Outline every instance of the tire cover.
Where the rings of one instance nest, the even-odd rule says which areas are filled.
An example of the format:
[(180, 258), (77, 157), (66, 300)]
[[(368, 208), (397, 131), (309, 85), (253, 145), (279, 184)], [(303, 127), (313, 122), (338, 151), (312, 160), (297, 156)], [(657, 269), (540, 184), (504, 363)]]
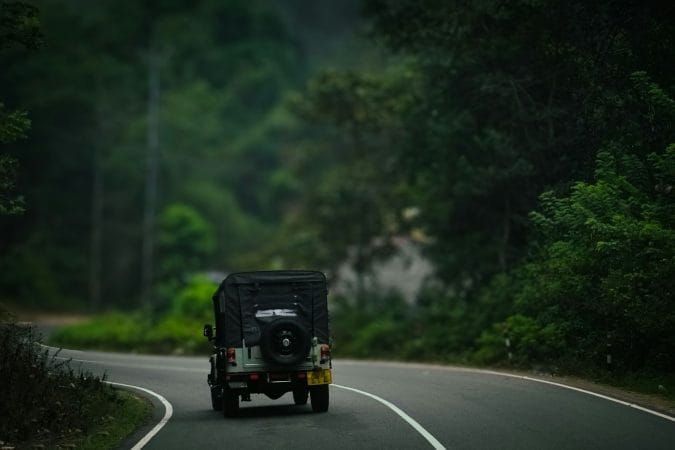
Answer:
[(265, 359), (271, 362), (282, 365), (292, 365), (297, 364), (305, 359), (309, 351), (311, 343), (309, 333), (298, 320), (291, 318), (279, 318), (267, 324), (263, 329), (260, 343), (261, 347), (261, 351)]

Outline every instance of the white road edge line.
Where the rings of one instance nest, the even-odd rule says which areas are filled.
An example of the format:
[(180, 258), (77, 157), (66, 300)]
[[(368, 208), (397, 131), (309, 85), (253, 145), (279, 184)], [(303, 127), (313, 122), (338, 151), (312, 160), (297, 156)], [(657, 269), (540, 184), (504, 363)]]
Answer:
[(170, 402), (169, 402), (161, 395), (148, 389), (138, 386), (108, 381), (103, 381), (106, 383), (111, 385), (140, 390), (157, 398), (163, 405), (165, 409), (165, 413), (163, 418), (142, 438), (133, 446), (131, 450), (140, 450), (163, 428), (172, 416), (173, 412), (173, 408)]
[(651, 414), (665, 419), (672, 422), (675, 422), (675, 418), (665, 414), (643, 407), (639, 405), (621, 400), (608, 396), (594, 392), (560, 383), (540, 379), (526, 376), (522, 376), (497, 372), (486, 372), (514, 378), (519, 378), (525, 380), (532, 381), (555, 386), (579, 392), (613, 402)]
[(354, 392), (371, 398), (383, 404), (392, 410), (410, 425), (430, 443), (434, 449), (441, 450), (446, 450), (446, 447), (441, 444), (438, 440), (425, 429), (420, 424), (398, 407), (390, 402), (378, 396), (361, 390), (346, 386), (335, 384), (330, 385), (334, 387)]
[(496, 375), (536, 382), (555, 386), (589, 395), (639, 410), (662, 418), (675, 423), (675, 417), (670, 416), (648, 408), (632, 403), (591, 391), (564, 384), (532, 377), (507, 373), (496, 371), (476, 369), (462, 368), (453, 369), (449, 368), (451, 370)]
[[(446, 371), (484, 374), (502, 376), (536, 382), (555, 386), (579, 392), (635, 409), (652, 415), (657, 416), (675, 423), (675, 417), (632, 403), (591, 391), (564, 384), (528, 376), (490, 370), (459, 367), (428, 365), (417, 363), (384, 363), (384, 364), (397, 367), (411, 369), (415, 368), (420, 369), (436, 369)], [(351, 360), (342, 362), (349, 364), (356, 364), (367, 363), (367, 361), (360, 361)]]

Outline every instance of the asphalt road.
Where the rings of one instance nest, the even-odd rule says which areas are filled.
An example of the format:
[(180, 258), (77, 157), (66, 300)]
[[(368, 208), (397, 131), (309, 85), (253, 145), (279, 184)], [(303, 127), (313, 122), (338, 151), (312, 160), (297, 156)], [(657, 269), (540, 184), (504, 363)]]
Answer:
[[(207, 357), (150, 356), (63, 350), (61, 356), (73, 358), (72, 367), (81, 366), (96, 373), (106, 372), (108, 380), (147, 388), (166, 398), (173, 406), (173, 416), (145, 447), (149, 449), (231, 448), (238, 449), (350, 449), (373, 448), (401, 449), (432, 448), (433, 440), (450, 449), (675, 449), (675, 422), (629, 407), (573, 390), (509, 376), (429, 366), (346, 361), (334, 361), (334, 381), (337, 386), (331, 387), (331, 403), (328, 413), (313, 414), (309, 405), (295, 406), (289, 393), (275, 401), (260, 395), (253, 395), (253, 402), (242, 404), (239, 417), (226, 419), (218, 412), (211, 410), (206, 378), (208, 367)], [(156, 402), (158, 419), (164, 412), (160, 403)], [(147, 432), (150, 426), (134, 437)]]

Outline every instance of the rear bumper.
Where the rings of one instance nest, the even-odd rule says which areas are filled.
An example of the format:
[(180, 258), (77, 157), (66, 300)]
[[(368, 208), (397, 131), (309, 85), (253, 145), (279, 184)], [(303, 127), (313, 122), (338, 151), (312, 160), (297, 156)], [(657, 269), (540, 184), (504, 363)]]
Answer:
[(235, 391), (254, 393), (283, 392), (287, 392), (299, 389), (304, 389), (312, 386), (332, 383), (332, 373), (331, 369), (321, 369), (323, 370), (276, 372), (254, 372), (226, 374), (223, 381), (223, 385)]

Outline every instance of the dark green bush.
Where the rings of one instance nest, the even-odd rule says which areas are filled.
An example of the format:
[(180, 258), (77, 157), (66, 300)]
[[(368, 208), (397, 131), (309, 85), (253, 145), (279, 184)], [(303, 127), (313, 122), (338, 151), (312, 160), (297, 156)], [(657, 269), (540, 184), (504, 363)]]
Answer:
[[(479, 346), (473, 357), (475, 361), (484, 364), (497, 364), (507, 362), (522, 366), (535, 362), (548, 361), (554, 360), (560, 356), (565, 346), (564, 337), (556, 324), (550, 324), (542, 325), (533, 318), (517, 314), (509, 317), (503, 322), (496, 324), (489, 330), (484, 331), (477, 341)], [(510, 351), (511, 359), (507, 356)]]
[(38, 333), (30, 327), (20, 326), (6, 317), (0, 317), (0, 400), (0, 440), (6, 445), (23, 447), (37, 445), (53, 448), (60, 444), (78, 442), (120, 408), (123, 402), (112, 387), (102, 382), (103, 378), (85, 372), (72, 370), (67, 361), (59, 358), (40, 345)]
[(215, 283), (201, 276), (195, 276), (183, 288), (176, 291), (171, 298), (167, 311), (159, 317), (153, 317), (140, 312), (127, 313), (113, 312), (93, 318), (85, 322), (64, 327), (54, 332), (50, 339), (53, 344), (65, 347), (78, 348), (93, 348), (107, 350), (136, 351), (155, 353), (207, 353), (211, 346), (201, 333), (204, 323), (213, 323), (213, 308), (211, 298), (216, 288)]

